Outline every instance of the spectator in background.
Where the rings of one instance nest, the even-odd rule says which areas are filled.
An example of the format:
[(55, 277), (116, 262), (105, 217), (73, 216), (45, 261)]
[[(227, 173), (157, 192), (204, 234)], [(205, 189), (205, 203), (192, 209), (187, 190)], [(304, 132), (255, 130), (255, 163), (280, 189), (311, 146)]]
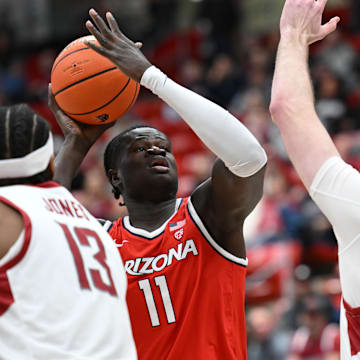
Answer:
[(187, 87), (192, 90), (202, 95), (205, 95), (204, 69), (204, 66), (202, 62), (195, 59), (187, 59), (183, 64), (180, 71), (180, 80), (183, 86)]
[(210, 99), (219, 105), (227, 108), (233, 96), (240, 87), (242, 87), (242, 83), (238, 75), (233, 59), (229, 55), (223, 54), (219, 54), (215, 59), (207, 74), (206, 85), (207, 83), (208, 95), (209, 99)]
[(241, 63), (244, 73), (243, 75), (242, 86), (238, 88), (231, 100), (231, 108), (239, 115), (249, 110), (249, 107), (254, 107), (254, 101), (257, 97), (257, 108), (260, 104), (265, 110), (270, 97), (270, 87), (271, 81), (269, 69), (269, 64), (271, 61), (271, 56), (264, 46), (262, 46), (256, 38), (244, 39), (243, 51), (238, 56), (242, 58)]
[(319, 64), (326, 67), (344, 82), (345, 87), (348, 91), (353, 89), (357, 82), (357, 77), (355, 71), (355, 66), (357, 61), (357, 55), (355, 50), (340, 31), (335, 31), (323, 40), (323, 43), (319, 44), (320, 48), (314, 57), (314, 65)]
[(28, 57), (25, 66), (27, 82), (27, 87), (26, 96), (29, 101), (35, 102), (39, 102), (47, 95), (48, 85), (50, 81), (50, 76), (53, 63), (56, 57), (56, 53), (54, 49), (50, 48), (46, 48), (41, 50), (32, 52)]
[(6, 99), (12, 103), (19, 102), (24, 99), (27, 83), (25, 72), (24, 65), (22, 61), (17, 60), (12, 62), (7, 68), (0, 72), (0, 80), (5, 96), (6, 94)]
[(355, 33), (359, 34), (360, 30), (360, 2), (357, 0), (350, 0), (352, 10), (351, 13), (351, 30)]
[(316, 110), (322, 122), (330, 133), (334, 133), (340, 122), (345, 116), (347, 111), (342, 83), (339, 76), (336, 76), (335, 73), (324, 67), (317, 78), (316, 90), (317, 90)]
[(284, 360), (286, 356), (289, 344), (290, 336), (288, 332), (281, 331), (277, 329), (278, 321), (277, 315), (271, 308), (264, 306), (259, 306), (250, 309), (247, 316), (249, 325), (248, 338), (248, 358), (251, 360)]
[(330, 323), (332, 307), (327, 297), (316, 293), (305, 295), (302, 302), (302, 311), (300, 315), (300, 326), (295, 332), (291, 342), (289, 357), (286, 360), (338, 360), (340, 355), (340, 335), (338, 325)]
[(75, 192), (74, 195), (79, 201), (83, 201), (84, 206), (89, 206), (87, 208), (94, 217), (101, 218), (107, 216), (106, 218), (115, 218), (112, 213), (113, 207), (113, 203), (112, 199), (108, 194), (108, 189), (102, 185), (106, 182), (106, 178), (103, 170), (101, 166), (95, 165), (87, 171), (86, 176), (84, 179), (83, 190), (79, 192)]
[[(5, 68), (10, 64), (13, 59), (12, 56), (14, 53), (15, 42), (14, 41), (14, 32), (12, 28), (10, 27), (2, 26), (0, 29), (0, 66), (1, 68)], [(1, 13), (0, 16), (1, 18)]]
[(310, 267), (304, 264), (300, 264), (294, 269), (293, 276), (293, 287), (292, 298), (288, 297), (285, 301), (283, 310), (284, 312), (281, 318), (281, 327), (285, 329), (290, 333), (296, 330), (299, 326), (299, 315), (302, 311), (303, 307), (302, 305), (304, 297), (311, 292), (311, 272)]
[(241, 22), (241, 11), (239, 3), (242, 3), (235, 0), (224, 0), (220, 1), (216, 0), (203, 0), (201, 6), (199, 16), (208, 20), (210, 24), (210, 36), (213, 40), (215, 45), (213, 50), (213, 55), (218, 52), (231, 53), (233, 45), (232, 42), (237, 27)]

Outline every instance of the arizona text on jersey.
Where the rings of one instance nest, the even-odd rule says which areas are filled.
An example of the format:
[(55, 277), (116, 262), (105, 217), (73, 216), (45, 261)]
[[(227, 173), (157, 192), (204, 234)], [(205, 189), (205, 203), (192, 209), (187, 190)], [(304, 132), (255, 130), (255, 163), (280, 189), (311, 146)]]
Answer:
[(201, 221), (189, 198), (177, 200), (177, 208), (172, 218), (157, 230), (150, 232), (133, 227), (127, 217), (114, 222), (110, 230), (110, 235), (114, 238), (123, 259), (128, 278), (128, 290), (127, 301), (139, 358), (143, 360), (186, 359), (233, 359), (242, 360), (246, 359), (246, 335), (244, 307), (245, 280), (247, 260), (235, 257), (219, 246), (210, 235)]

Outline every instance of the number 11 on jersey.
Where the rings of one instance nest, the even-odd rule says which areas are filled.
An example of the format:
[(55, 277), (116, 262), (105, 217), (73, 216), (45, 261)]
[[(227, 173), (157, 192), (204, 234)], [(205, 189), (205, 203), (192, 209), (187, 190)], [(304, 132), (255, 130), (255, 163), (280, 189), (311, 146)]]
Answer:
[[(143, 291), (151, 322), (153, 327), (159, 326), (160, 324), (158, 313), (149, 279), (146, 279), (138, 281), (139, 288)], [(168, 323), (172, 323), (176, 322), (175, 315), (171, 299), (165, 275), (161, 275), (154, 278), (156, 286), (159, 286), (160, 292)]]

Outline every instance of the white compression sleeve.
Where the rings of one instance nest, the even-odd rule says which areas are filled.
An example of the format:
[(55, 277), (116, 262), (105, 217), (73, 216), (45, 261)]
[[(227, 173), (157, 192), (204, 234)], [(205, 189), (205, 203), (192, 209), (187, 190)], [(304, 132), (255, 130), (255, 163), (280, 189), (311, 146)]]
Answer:
[(209, 149), (224, 162), (231, 172), (240, 177), (248, 177), (254, 174), (264, 166), (267, 160), (266, 153), (257, 140), (244, 125), (227, 111), (221, 107), (188, 89), (185, 88), (171, 80), (155, 66), (151, 66), (144, 73), (141, 79), (141, 84), (150, 90), (173, 108), (194, 131)]

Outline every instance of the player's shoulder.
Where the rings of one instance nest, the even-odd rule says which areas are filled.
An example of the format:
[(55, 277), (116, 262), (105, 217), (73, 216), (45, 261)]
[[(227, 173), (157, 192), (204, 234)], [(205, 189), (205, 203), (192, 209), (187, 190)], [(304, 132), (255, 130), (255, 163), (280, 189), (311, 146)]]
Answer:
[(358, 184), (360, 181), (360, 175), (358, 171), (353, 167), (349, 164), (345, 162), (342, 158), (338, 156), (334, 156), (325, 161), (319, 169), (315, 175), (310, 187), (310, 194), (312, 195), (317, 192), (322, 190), (326, 191), (330, 189), (337, 188), (343, 189), (344, 184), (354, 183), (354, 182)]
[(113, 220), (97, 219), (100, 224), (105, 231), (114, 239), (120, 239), (122, 236), (123, 223), (123, 219), (122, 217), (115, 220)]

